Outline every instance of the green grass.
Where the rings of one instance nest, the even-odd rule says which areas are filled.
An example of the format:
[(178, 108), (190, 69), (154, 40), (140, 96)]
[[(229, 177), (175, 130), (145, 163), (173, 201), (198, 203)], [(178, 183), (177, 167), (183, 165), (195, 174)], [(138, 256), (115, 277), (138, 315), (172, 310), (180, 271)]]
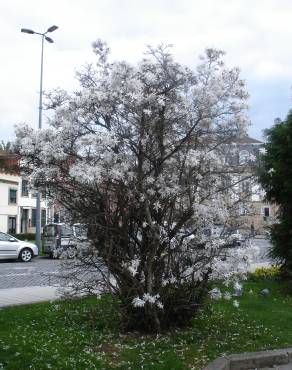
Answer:
[[(152, 336), (142, 336), (137, 333), (120, 333), (119, 328), (119, 318), (110, 297), (104, 297), (98, 301), (94, 298), (74, 301), (37, 304), (0, 309), (0, 369), (44, 369), (76, 370), (91, 369), (150, 369), (154, 370), (171, 369), (202, 369), (205, 364), (223, 354), (279, 348), (292, 346), (292, 294), (289, 284), (271, 280), (264, 281), (250, 281), (245, 284), (245, 294), (238, 300), (240, 304), (239, 308), (234, 308), (231, 301), (215, 301), (194, 320), (192, 327), (184, 331), (175, 331), (168, 335)], [(258, 291), (267, 287), (271, 290), (271, 295), (267, 297), (258, 296)]]

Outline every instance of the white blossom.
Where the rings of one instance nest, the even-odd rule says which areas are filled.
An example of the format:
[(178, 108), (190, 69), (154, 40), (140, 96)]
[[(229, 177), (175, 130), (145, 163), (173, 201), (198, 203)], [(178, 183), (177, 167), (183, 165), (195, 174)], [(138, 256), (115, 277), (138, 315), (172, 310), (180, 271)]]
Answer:
[(139, 298), (140, 297), (135, 297), (133, 300), (133, 306), (136, 307), (143, 307), (145, 305), (145, 301), (144, 300)]
[[(15, 149), (21, 159), (21, 170), (34, 188), (43, 191), (65, 211), (71, 223), (80, 222), (88, 225), (92, 260), (84, 258), (79, 264), (88, 268), (101, 264), (107, 268), (110, 276), (102, 273), (92, 282), (91, 292), (102, 285), (106, 291), (110, 289), (137, 307), (172, 309), (163, 304), (169, 297), (163, 295), (199, 289), (206, 280), (221, 280), (231, 286), (244, 277), (254, 254), (254, 247), (246, 243), (238, 248), (225, 248), (228, 238), (222, 230), (227, 226), (235, 225), (241, 218), (239, 211), (247, 207), (240, 198), (240, 174), (236, 174), (224, 155), (227, 143), (232, 142), (232, 138), (245, 132), (249, 121), (246, 115), (246, 91), (238, 69), (224, 67), (222, 50), (207, 49), (196, 68), (192, 70), (176, 62), (167, 47), (150, 48), (148, 54), (135, 66), (123, 61), (109, 61), (109, 48), (99, 40), (92, 46), (98, 62), (79, 74), (80, 89), (70, 94), (59, 90), (50, 95), (50, 101), (56, 103), (47, 128), (37, 131), (26, 125), (16, 127)], [(230, 158), (239, 152), (235, 142), (229, 145)], [(224, 293), (214, 288), (209, 294), (216, 299), (221, 298)], [(82, 284), (75, 276), (69, 276), (79, 288)], [(82, 288), (86, 290), (91, 285), (87, 282)], [(190, 302), (188, 295), (186, 306), (198, 302)]]
[(239, 306), (239, 302), (236, 300), (233, 301), (233, 306), (236, 308), (240, 307)]
[(153, 204), (153, 208), (157, 211), (161, 208), (161, 205), (159, 201), (157, 201)]
[(233, 286), (235, 290), (241, 290), (242, 288), (242, 284), (241, 284), (237, 281), (236, 281)]
[(223, 296), (225, 300), (231, 300), (232, 296), (230, 292), (225, 292)]
[(163, 309), (163, 305), (160, 301), (159, 298), (160, 298), (159, 294), (153, 295), (152, 295), (148, 293), (144, 293), (143, 297), (142, 298), (136, 297), (133, 300), (133, 306), (136, 307), (144, 307), (144, 306), (147, 302), (153, 305), (156, 305), (158, 308)]
[(210, 292), (209, 290), (209, 294), (211, 298), (217, 300), (222, 298), (222, 294), (219, 288), (213, 288)]

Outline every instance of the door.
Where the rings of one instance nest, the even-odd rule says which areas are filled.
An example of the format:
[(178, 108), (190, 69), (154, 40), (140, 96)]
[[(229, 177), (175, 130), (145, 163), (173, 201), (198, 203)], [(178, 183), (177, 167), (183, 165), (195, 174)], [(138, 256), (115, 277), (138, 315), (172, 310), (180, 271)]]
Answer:
[(68, 225), (62, 224), (64, 225), (59, 226), (58, 233), (60, 236), (60, 246), (62, 247), (66, 247), (72, 244), (73, 238), (74, 238), (73, 231), (73, 227)]
[(11, 237), (10, 235), (0, 232), (0, 259), (18, 258), (18, 250), (19, 244), (17, 239)]
[(21, 209), (21, 233), (27, 233), (28, 229), (28, 209)]
[(57, 247), (56, 242), (57, 244), (57, 225), (53, 224), (48, 224), (43, 227), (43, 241), (44, 249), (45, 253), (50, 253)]
[(16, 217), (14, 216), (9, 216), (8, 219), (8, 233), (11, 234), (16, 234)]

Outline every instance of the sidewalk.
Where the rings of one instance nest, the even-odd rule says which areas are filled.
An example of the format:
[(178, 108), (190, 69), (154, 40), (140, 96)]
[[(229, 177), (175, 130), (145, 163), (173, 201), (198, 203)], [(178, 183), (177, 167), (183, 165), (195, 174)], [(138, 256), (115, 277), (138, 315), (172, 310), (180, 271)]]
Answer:
[(57, 293), (57, 287), (49, 286), (34, 286), (32, 287), (13, 288), (7, 289), (0, 289), (0, 307), (12, 306), (13, 305), (28, 304), (38, 302), (49, 301), (58, 299), (59, 297)]
[[(57, 292), (58, 287), (52, 286), (33, 286), (31, 287), (12, 288), (6, 289), (0, 289), (0, 308), (3, 307), (23, 304), (27, 304), (46, 301), (50, 301), (55, 300), (60, 298)], [(268, 262), (260, 262), (256, 263), (253, 263), (250, 268), (250, 271), (254, 271), (256, 268), (263, 267), (269, 267), (271, 264)]]

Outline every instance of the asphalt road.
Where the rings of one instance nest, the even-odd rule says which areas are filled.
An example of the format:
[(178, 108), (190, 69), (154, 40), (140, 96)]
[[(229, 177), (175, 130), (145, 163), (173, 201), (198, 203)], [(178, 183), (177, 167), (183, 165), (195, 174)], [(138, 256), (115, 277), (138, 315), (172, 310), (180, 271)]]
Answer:
[(251, 239), (251, 242), (255, 244), (259, 249), (259, 253), (257, 257), (254, 261), (255, 262), (271, 262), (271, 260), (268, 256), (268, 251), (271, 246), (271, 243), (266, 239)]
[[(58, 272), (60, 261), (46, 257), (37, 257), (28, 263), (24, 263), (17, 261), (4, 261), (0, 260), (0, 289), (14, 288), (38, 286), (49, 286), (58, 285), (59, 281), (58, 276)], [(264, 239), (254, 239), (251, 241), (259, 247), (259, 254), (254, 261), (255, 263), (270, 262), (267, 253), (270, 243)]]
[(59, 261), (54, 259), (50, 259), (47, 257), (35, 257), (31, 262), (27, 263), (20, 262), (16, 260), (0, 260), (0, 289), (15, 288), (21, 287), (38, 286), (50, 286), (58, 284), (58, 277), (57, 279), (59, 265)]

